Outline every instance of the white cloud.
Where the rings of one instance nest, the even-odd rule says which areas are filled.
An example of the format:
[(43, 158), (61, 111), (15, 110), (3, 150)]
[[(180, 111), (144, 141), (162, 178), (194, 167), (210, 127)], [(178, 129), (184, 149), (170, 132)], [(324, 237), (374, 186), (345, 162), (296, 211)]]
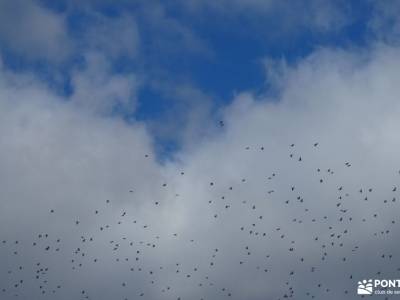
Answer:
[[(397, 278), (400, 260), (397, 256), (398, 216), (398, 191), (392, 191), (399, 183), (400, 160), (398, 156), (400, 120), (399, 48), (377, 43), (368, 49), (335, 50), (320, 49), (294, 66), (281, 62), (265, 63), (275, 95), (253, 95), (250, 91), (235, 96), (233, 103), (221, 111), (225, 125), (221, 129), (200, 123), (208, 121), (208, 109), (195, 103), (208, 97), (189, 85), (167, 91), (177, 98), (188, 100), (189, 129), (182, 140), (187, 143), (171, 162), (161, 165), (156, 161), (151, 138), (144, 124), (136, 122), (128, 124), (106, 114), (118, 104), (133, 112), (136, 104), (135, 93), (139, 82), (135, 74), (114, 74), (109, 59), (121, 54), (137, 52), (135, 20), (124, 18), (100, 27), (99, 32), (90, 32), (94, 48), (101, 48), (104, 53), (88, 51), (84, 57), (84, 65), (71, 74), (72, 95), (68, 98), (56, 95), (30, 73), (12, 73), (0, 65), (0, 241), (7, 240), (6, 244), (0, 244), (0, 292), (5, 299), (39, 296), (41, 284), (51, 300), (58, 284), (63, 287), (55, 293), (59, 300), (82, 296), (82, 289), (92, 300), (135, 298), (144, 291), (144, 299), (185, 299), (190, 298), (221, 299), (232, 293), (232, 299), (251, 299), (280, 298), (293, 292), (296, 299), (322, 298), (353, 299), (357, 280), (364, 278)], [(192, 36), (186, 28), (167, 18), (154, 26), (176, 26), (178, 36), (191, 45)], [(113, 33), (128, 26), (122, 35), (133, 39), (116, 39), (116, 48), (103, 40), (103, 33)], [(50, 271), (40, 272), (40, 280), (34, 280), (39, 263)], [(321, 14), (320, 26), (330, 26), (329, 18)], [(60, 252), (55, 252), (57, 238), (61, 238)], [(39, 239), (37, 235), (48, 233), (50, 238)], [(22, 277), (25, 284), (13, 287)], [(165, 17), (164, 10), (153, 13)], [(247, 5), (262, 5), (254, 0)], [(49, 244), (52, 251), (44, 250)]]
[(139, 84), (139, 80), (133, 73), (125, 74), (114, 74), (112, 68), (110, 61), (105, 58), (102, 54), (96, 53), (89, 53), (85, 55), (85, 62), (83, 68), (72, 72), (71, 81), (73, 92), (70, 100), (82, 107), (92, 111), (106, 114), (113, 110), (116, 106), (121, 106), (127, 113), (135, 111), (136, 105), (136, 90)]
[[(91, 114), (74, 103), (56, 97), (29, 75), (11, 74), (3, 69), (1, 74), (0, 119), (0, 188), (2, 192), (1, 213), (1, 237), (9, 242), (20, 239), (20, 255), (12, 256), (14, 245), (2, 245), (4, 270), (23, 264), (27, 276), (36, 260), (50, 268), (51, 281), (43, 285), (48, 292), (60, 283), (63, 287), (57, 294), (58, 299), (67, 299), (84, 289), (92, 298), (105, 299), (138, 295), (144, 291), (147, 299), (205, 298), (217, 300), (231, 292), (234, 299), (250, 299), (279, 298), (293, 290), (296, 299), (307, 299), (307, 291), (317, 298), (326, 297), (352, 299), (357, 279), (375, 277), (379, 270), (385, 278), (395, 277), (399, 259), (396, 255), (397, 213), (398, 201), (391, 202), (398, 194), (391, 189), (399, 183), (398, 136), (400, 106), (398, 99), (400, 88), (397, 82), (399, 49), (380, 45), (363, 52), (322, 49), (298, 64), (274, 73), (281, 83), (277, 100), (245, 93), (238, 95), (223, 112), (225, 126), (212, 135), (177, 155), (176, 160), (163, 166), (155, 162), (150, 138), (141, 124), (128, 125), (120, 121)], [(14, 279), (2, 271), (0, 282), (7, 287), (6, 298), (17, 292), (22, 296), (36, 292), (36, 283), (27, 278), (25, 286), (9, 291)], [(39, 233), (50, 233), (50, 239), (32, 251), (31, 244)], [(42, 248), (49, 243), (53, 248), (56, 237), (62, 237), (61, 253), (45, 252)], [(104, 84), (85, 85), (85, 93), (94, 95)], [(93, 243), (81, 243), (79, 236), (95, 238)], [(73, 254), (78, 246), (86, 257)], [(114, 252), (110, 240), (120, 245)], [(110, 228), (101, 232), (99, 227), (109, 224)], [(121, 282), (128, 282), (123, 290)], [(352, 167), (343, 165), (348, 160)], [(108, 206), (105, 199), (113, 200)], [(171, 290), (162, 292), (169, 285)]]
[[(281, 297), (293, 287), (296, 298), (305, 299), (308, 291), (317, 298), (328, 297), (352, 299), (356, 278), (374, 277), (379, 270), (385, 278), (396, 276), (396, 268), (399, 258), (395, 255), (397, 227), (392, 221), (398, 222), (397, 209), (398, 202), (392, 202), (392, 198), (398, 196), (391, 189), (398, 184), (400, 160), (397, 153), (400, 145), (396, 132), (400, 125), (397, 117), (400, 112), (398, 97), (400, 91), (397, 81), (399, 49), (378, 45), (374, 50), (363, 53), (327, 50), (317, 52), (298, 65), (283, 72), (281, 76), (282, 85), (278, 102), (246, 94), (238, 95), (233, 104), (225, 110), (224, 129), (207, 141), (199, 144), (189, 153), (182, 153), (180, 158), (185, 177), (174, 179), (181, 198), (178, 218), (182, 223), (180, 233), (184, 240), (195, 238), (196, 245), (189, 250), (183, 245), (175, 247), (172, 261), (179, 261), (189, 270), (199, 264), (202, 270), (199, 282), (207, 275), (219, 287), (196, 290), (194, 281), (182, 287), (184, 296), (189, 297), (196, 293), (216, 300), (224, 293), (218, 294), (222, 287), (234, 293), (236, 299), (261, 299), (265, 297)], [(391, 260), (381, 258), (382, 254), (394, 256)], [(211, 257), (215, 248), (219, 249), (216, 258)], [(177, 173), (176, 166), (171, 164), (172, 174)], [(290, 246), (296, 249), (293, 253), (289, 251)], [(368, 258), (369, 265), (361, 263)], [(348, 160), (352, 167), (344, 166)], [(296, 196), (304, 198), (303, 204)], [(343, 193), (337, 190), (343, 185)], [(320, 283), (324, 286), (320, 289), (316, 286)], [(390, 234), (382, 234), (387, 229)], [(216, 266), (210, 267), (212, 260)]]
[[(50, 264), (57, 257), (50, 254), (46, 257), (42, 251), (46, 246), (38, 241), (38, 247), (32, 246), (33, 239), (38, 239), (38, 234), (48, 234), (49, 238), (44, 243), (52, 244), (50, 252), (54, 253), (57, 246), (61, 248), (60, 254), (67, 259), (75, 250), (75, 237), (71, 231), (79, 230), (81, 234), (95, 236), (101, 226), (111, 225), (110, 232), (117, 229), (110, 219), (104, 223), (106, 216), (114, 218), (120, 216), (123, 210), (127, 210), (131, 217), (133, 212), (138, 214), (138, 226), (142, 226), (147, 212), (139, 213), (143, 207), (153, 206), (154, 199), (160, 198), (160, 194), (154, 189), (154, 185), (160, 187), (165, 181), (152, 149), (151, 140), (142, 124), (126, 124), (118, 119), (103, 118), (91, 113), (77, 105), (55, 95), (30, 74), (15, 74), (2, 69), (0, 73), (0, 159), (2, 166), (0, 173), (0, 184), (4, 198), (0, 201), (1, 215), (0, 225), (1, 231), (1, 240), (7, 240), (7, 244), (1, 246), (1, 262), (2, 270), (14, 269), (16, 264), (23, 265), (25, 270), (29, 270), (40, 260), (43, 266)], [(78, 288), (82, 282), (82, 278), (78, 278), (71, 268), (70, 258), (53, 265), (55, 273), (48, 280), (48, 284), (41, 282), (47, 292), (59, 285), (68, 289), (67, 278), (71, 279)], [(31, 276), (12, 272), (26, 281), (26, 289), (19, 294), (23, 297), (31, 297), (36, 288)], [(0, 296), (7, 300), (9, 291), (7, 286), (12, 278), (5, 271), (0, 274), (1, 287), (8, 290)], [(10, 254), (7, 249), (13, 239), (18, 239), (24, 249), (18, 250), (19, 255)], [(64, 292), (59, 295), (59, 299), (67, 299), (72, 295)], [(101, 259), (102, 251), (97, 254), (93, 253), (87, 255), (92, 259), (93, 254)], [(95, 210), (99, 211), (99, 218), (95, 221)], [(61, 239), (60, 245), (53, 244), (57, 238)], [(77, 219), (81, 222), (79, 228), (74, 224)], [(93, 92), (102, 87), (92, 86)], [(111, 203), (107, 204), (105, 199), (110, 199)], [(52, 208), (56, 213), (50, 214)], [(102, 241), (107, 245), (108, 241)]]

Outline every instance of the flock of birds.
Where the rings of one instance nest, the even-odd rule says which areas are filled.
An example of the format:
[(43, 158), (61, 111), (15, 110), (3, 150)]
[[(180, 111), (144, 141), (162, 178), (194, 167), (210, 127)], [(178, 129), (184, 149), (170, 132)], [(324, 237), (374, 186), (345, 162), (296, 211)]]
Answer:
[[(379, 238), (382, 252), (377, 254), (378, 258), (392, 262), (394, 271), (400, 273), (400, 265), (395, 265), (397, 253), (386, 253), (382, 237), (391, 237), (397, 229), (397, 219), (387, 219), (385, 228), (374, 228), (373, 220), (379, 218), (385, 219), (384, 210), (375, 212), (370, 216), (359, 218), (347, 204), (352, 201), (379, 201), (392, 212), (397, 209), (397, 186), (390, 186), (391, 198), (383, 199), (373, 193), (373, 187), (361, 188), (351, 192), (344, 183), (336, 187), (334, 211), (331, 215), (316, 214), (289, 219), (282, 215), (280, 224), (267, 225), (263, 223), (269, 214), (280, 213), (266, 210), (268, 203), (261, 205), (255, 200), (231, 196), (238, 186), (225, 186), (226, 194), (204, 200), (204, 205), (209, 207), (217, 203), (221, 204), (208, 211), (199, 211), (196, 220), (203, 217), (215, 236), (234, 241), (235, 245), (230, 248), (207, 243), (207, 236), (193, 236), (183, 240), (178, 232), (172, 232), (166, 236), (158, 235), (153, 229), (157, 219), (143, 220), (123, 208), (115, 219), (105, 212), (113, 210), (114, 200), (102, 199), (100, 204), (86, 214), (92, 218), (97, 218), (101, 224), (94, 229), (83, 228), (81, 219), (72, 219), (67, 230), (55, 236), (50, 233), (38, 233), (28, 238), (0, 239), (0, 254), (9, 264), (0, 267), (0, 299), (102, 299), (95, 289), (115, 291), (112, 300), (145, 299), (243, 299), (242, 285), (234, 280), (235, 274), (229, 272), (233, 269), (247, 277), (260, 279), (264, 286), (281, 282), (282, 286), (270, 295), (259, 295), (258, 299), (307, 299), (354, 298), (358, 278), (350, 271), (343, 272), (343, 280), (350, 282), (345, 288), (319, 280), (321, 266), (329, 260), (331, 264), (347, 264), (351, 270), (353, 255), (369, 245), (359, 243), (352, 232), (364, 224), (369, 227), (371, 243)], [(281, 205), (281, 211), (291, 208), (306, 213), (312, 210), (312, 204), (306, 205), (307, 201), (300, 188), (294, 182), (285, 184), (291, 197), (280, 199), (275, 188), (265, 189), (265, 195)], [(182, 261), (167, 261), (162, 265), (156, 265), (159, 255), (164, 255), (163, 240), (174, 246)], [(296, 238), (290, 231), (303, 223), (314, 224), (318, 228), (326, 228), (318, 236), (311, 232), (304, 232)], [(270, 261), (276, 260), (276, 253), (280, 253), (279, 260), (295, 257), (296, 265), (290, 261), (288, 270), (277, 270)], [(296, 165), (304, 163), (305, 159), (295, 151), (296, 144), (288, 144), (288, 157)], [(323, 185), (327, 176), (335, 176), (334, 168), (317, 169), (315, 174), (322, 174), (316, 184)], [(101, 281), (96, 287), (96, 272), (107, 272), (112, 274), (108, 283)], [(265, 181), (269, 182), (278, 180), (285, 181), (276, 170), (265, 175)], [(231, 256), (235, 258), (230, 261), (235, 261), (227, 273), (219, 273), (225, 267), (221, 260)], [(55, 223), (62, 212), (55, 208), (47, 208)], [(237, 207), (243, 219), (236, 221), (237, 214), (229, 220), (229, 211)], [(210, 180), (204, 184), (205, 189), (214, 189), (218, 182)], [(302, 277), (310, 284), (301, 288), (295, 284)], [(71, 273), (84, 288), (76, 287), (74, 281), (66, 279)], [(376, 269), (375, 277), (385, 276), (385, 264), (381, 269)], [(249, 178), (243, 178), (238, 184), (244, 191)], [(170, 186), (166, 181), (158, 188), (167, 192)], [(123, 225), (128, 229), (123, 234), (114, 227)], [(341, 167), (351, 169), (353, 163), (345, 161)], [(155, 210), (162, 206), (159, 199), (152, 204)], [(336, 253), (345, 253), (333, 262), (331, 258)], [(252, 150), (251, 146), (244, 146), (244, 156)], [(135, 188), (126, 190), (127, 195), (135, 195)], [(226, 231), (234, 231), (234, 236), (224, 237)], [(232, 226), (228, 230), (222, 225), (225, 221)], [(86, 280), (94, 281), (92, 285), (84, 287)], [(311, 147), (318, 149), (320, 143), (316, 142)], [(249, 224), (236, 224), (247, 219)], [(257, 151), (268, 151), (263, 147), (258, 147)], [(179, 176), (186, 176), (185, 171), (180, 171)], [(34, 232), (34, 228), (26, 228), (27, 232)], [(223, 264), (220, 270), (216, 272), (216, 266)], [(307, 278), (315, 278), (317, 282), (313, 283)], [(196, 289), (196, 294), (191, 294), (191, 289)], [(126, 272), (137, 275), (125, 276)], [(220, 280), (221, 274), (228, 278)], [(251, 257), (254, 265), (249, 264)], [(307, 240), (302, 245), (301, 239)], [(235, 256), (234, 251), (241, 252)], [(158, 291), (162, 297), (153, 292)], [(253, 299), (250, 294), (247, 299)]]

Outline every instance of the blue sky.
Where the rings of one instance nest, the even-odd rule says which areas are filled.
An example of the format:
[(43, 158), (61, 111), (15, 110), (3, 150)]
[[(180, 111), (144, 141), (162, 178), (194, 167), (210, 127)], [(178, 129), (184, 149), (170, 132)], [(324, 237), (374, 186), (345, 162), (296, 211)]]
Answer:
[[(183, 128), (187, 122), (184, 114), (201, 104), (190, 104), (191, 100), (180, 100), (176, 90), (182, 85), (188, 86), (202, 94), (207, 100), (197, 99), (193, 102), (206, 102), (213, 121), (217, 122), (219, 110), (231, 102), (235, 94), (245, 91), (262, 94), (271, 92), (264, 64), (265, 60), (283, 60), (290, 65), (294, 65), (318, 49), (325, 47), (349, 49), (368, 46), (375, 33), (371, 29), (370, 22), (374, 15), (374, 1), (300, 1), (293, 5), (286, 1), (279, 2), (269, 6), (267, 2), (255, 1), (244, 5), (238, 1), (214, 4), (209, 1), (189, 1), (185, 4), (171, 1), (120, 1), (116, 3), (105, 1), (89, 1), (84, 5), (74, 1), (38, 1), (38, 5), (49, 14), (62, 19), (65, 47), (72, 48), (60, 58), (30, 55), (9, 46), (5, 37), (1, 49), (4, 64), (10, 69), (23, 72), (30, 70), (60, 94), (72, 95), (71, 76), (73, 70), (83, 65), (86, 50), (94, 51), (106, 55), (112, 74), (138, 74), (141, 82), (136, 92), (137, 104), (134, 112), (115, 106), (111, 113), (129, 120), (133, 119), (155, 124), (152, 128), (161, 155), (171, 155), (174, 150), (180, 148), (181, 141), (175, 133)], [(111, 55), (109, 47), (101, 42), (88, 44), (90, 39), (103, 39), (110, 35), (119, 35), (117, 27), (115, 32), (104, 30), (123, 17), (131, 20), (136, 32), (132, 46), (117, 52)], [(170, 131), (161, 133), (156, 124), (173, 118), (181, 123)], [(17, 4), (16, 10), (25, 10)], [(110, 41), (117, 44), (122, 41)]]
[(0, 299), (175, 300), (179, 299), (236, 300), (285, 299), (355, 299), (358, 281), (368, 278), (400, 278), (399, 236), (400, 162), (400, 1), (280, 0), (3, 0), (0, 6)]

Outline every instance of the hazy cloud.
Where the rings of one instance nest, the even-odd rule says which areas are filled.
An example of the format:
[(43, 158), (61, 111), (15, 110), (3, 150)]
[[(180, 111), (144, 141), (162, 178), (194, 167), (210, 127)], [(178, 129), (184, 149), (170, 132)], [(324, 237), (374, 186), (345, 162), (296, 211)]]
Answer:
[(122, 56), (133, 58), (138, 54), (138, 50), (140, 43), (140, 39), (138, 29), (136, 22), (132, 16), (124, 15), (112, 18), (113, 17), (107, 17), (98, 13), (89, 13), (90, 23), (83, 34), (82, 41), (85, 46), (93, 51), (100, 51), (114, 59)]
[(398, 44), (400, 37), (400, 19), (399, 15), (400, 9), (400, 1), (392, 0), (394, 1), (372, 1), (373, 9), (373, 16), (369, 22), (369, 26), (373, 34), (377, 36), (380, 40), (384, 40), (387, 42), (392, 43), (394, 42)]
[(51, 11), (35, 1), (6, 0), (0, 2), (0, 39), (4, 45), (11, 51), (29, 59), (43, 59), (58, 62), (64, 59), (71, 53), (72, 47), (71, 42), (68, 37), (68, 31), (65, 22), (65, 16)]
[(73, 91), (70, 100), (84, 108), (97, 112), (104, 113), (109, 113), (117, 107), (122, 108), (128, 113), (134, 111), (136, 106), (136, 91), (139, 81), (135, 75), (131, 73), (127, 74), (116, 74), (112, 69), (110, 62), (101, 54), (92, 52), (85, 55), (85, 59), (83, 67), (73, 72), (71, 78), (71, 83)]
[(241, 0), (225, 1), (214, 1), (190, 0), (188, 1), (182, 1), (183, 6), (187, 8), (189, 12), (196, 14), (200, 14), (206, 17), (209, 12), (216, 13), (223, 18), (235, 18), (247, 16), (250, 24), (254, 19), (254, 23), (263, 24), (267, 23), (273, 25), (275, 29), (274, 33), (268, 31), (269, 34), (278, 33), (281, 35), (293, 34), (297, 32), (302, 28), (307, 28), (312, 31), (317, 32), (325, 32), (336, 31), (348, 24), (349, 20), (347, 17), (349, 13), (348, 7), (345, 2), (341, 1), (333, 2), (335, 1), (299, 1), (295, 2), (291, 1), (283, 1), (267, 0), (269, 1), (257, 0), (245, 1)]

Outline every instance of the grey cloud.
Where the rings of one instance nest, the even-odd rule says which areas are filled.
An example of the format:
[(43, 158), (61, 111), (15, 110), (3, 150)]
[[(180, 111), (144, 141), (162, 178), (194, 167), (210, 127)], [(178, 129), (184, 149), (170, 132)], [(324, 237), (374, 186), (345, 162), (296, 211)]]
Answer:
[(0, 7), (0, 39), (5, 46), (8, 47), (11, 51), (29, 59), (49, 59), (54, 62), (59, 62), (66, 58), (71, 52), (72, 48), (72, 44), (69, 39), (65, 21), (65, 16), (51, 11), (34, 1), (10, 1), (6, 0), (1, 2)]
[[(198, 129), (204, 116), (198, 118), (182, 140), (188, 143), (172, 160), (160, 165), (156, 160), (152, 141), (145, 124), (134, 122), (129, 124), (105, 114), (116, 104), (135, 109), (135, 90), (139, 82), (133, 74), (121, 76), (113, 74), (106, 56), (95, 52), (86, 53), (84, 66), (72, 73), (73, 92), (69, 98), (56, 95), (30, 73), (14, 73), (4, 68), (0, 70), (0, 289), (2, 299), (33, 299), (81, 299), (87, 295), (90, 299), (138, 299), (143, 292), (143, 299), (225, 299), (230, 292), (232, 299), (281, 299), (293, 291), (295, 299), (354, 299), (357, 280), (367, 278), (398, 278), (400, 261), (398, 255), (398, 190), (392, 191), (399, 183), (399, 86), (398, 82), (399, 54), (398, 47), (375, 43), (366, 51), (321, 49), (293, 66), (280, 62), (267, 63), (267, 73), (274, 87), (275, 95), (254, 95), (250, 92), (236, 95), (232, 104), (222, 110), (223, 127), (210, 126), (205, 132)], [(203, 99), (208, 97), (190, 86), (167, 91), (179, 98)], [(200, 131), (204, 138), (197, 138)]]
[[(234, 290), (238, 299), (262, 299), (266, 297), (282, 297), (291, 286), (294, 290), (296, 299), (308, 299), (307, 291), (316, 297), (354, 299), (357, 278), (398, 277), (398, 260), (394, 254), (398, 246), (395, 237), (398, 231), (397, 226), (391, 223), (398, 221), (392, 190), (399, 180), (397, 150), (400, 142), (395, 136), (399, 107), (397, 97), (399, 93), (396, 81), (398, 49), (379, 47), (361, 59), (352, 53), (337, 51), (320, 51), (280, 78), (285, 83), (278, 102), (274, 103), (245, 94), (240, 96), (226, 112), (226, 132), (200, 146), (194, 154), (187, 154), (182, 157), (187, 174), (194, 174), (182, 186), (189, 185), (184, 198), (192, 201), (187, 205), (187, 231), (191, 232), (194, 223), (201, 233), (193, 236), (206, 236), (209, 245), (218, 245), (223, 257), (217, 260), (222, 266), (214, 268), (214, 277)], [(267, 238), (253, 236), (255, 232), (267, 232)], [(381, 259), (381, 254), (393, 255), (392, 260)], [(245, 246), (249, 247), (252, 256), (247, 256)], [(247, 267), (237, 266), (241, 259)], [(296, 249), (293, 255), (289, 252), (290, 246)], [(345, 166), (346, 160), (353, 165), (349, 168)], [(215, 188), (208, 185), (209, 181), (215, 182)], [(340, 213), (339, 208), (346, 209), (347, 213)], [(295, 272), (294, 278), (289, 275), (290, 270)], [(390, 229), (391, 235), (381, 234)], [(327, 253), (326, 262), (320, 259)], [(300, 256), (308, 263), (300, 263)], [(305, 202), (300, 202), (297, 196), (301, 196)], [(342, 185), (345, 192), (337, 191)], [(317, 272), (310, 271), (314, 265)], [(220, 216), (213, 220), (214, 213)], [(239, 231), (241, 226), (245, 228), (244, 232)], [(276, 176), (268, 180), (273, 172)], [(231, 208), (223, 209), (227, 203)], [(335, 174), (327, 173), (330, 168)], [(312, 146), (318, 140), (319, 146)], [(322, 289), (316, 286), (322, 282)], [(270, 271), (263, 274), (264, 268)], [(332, 232), (336, 238), (329, 237)], [(205, 257), (199, 261), (208, 261)], [(258, 209), (252, 210), (254, 204)]]
[[(298, 64), (275, 73), (281, 83), (276, 101), (249, 93), (240, 94), (222, 113), (225, 126), (215, 130), (205, 139), (177, 155), (174, 160), (161, 165), (155, 161), (150, 137), (141, 123), (128, 125), (120, 121), (88, 113), (73, 102), (62, 101), (28, 74), (23, 76), (1, 71), (0, 181), (2, 194), (0, 226), (1, 238), (8, 241), (0, 246), (2, 271), (0, 287), (3, 299), (13, 299), (15, 294), (24, 299), (40, 295), (39, 284), (46, 292), (43, 299), (54, 299), (53, 288), (57, 299), (79, 299), (87, 295), (93, 299), (135, 299), (144, 292), (143, 299), (219, 299), (223, 298), (250, 299), (281, 298), (293, 290), (295, 299), (324, 298), (354, 299), (357, 280), (365, 278), (396, 278), (398, 274), (398, 199), (398, 191), (391, 191), (399, 182), (398, 138), (399, 88), (397, 76), (399, 49), (386, 46), (376, 46), (362, 54), (344, 51), (320, 50)], [(33, 279), (38, 262), (49, 271), (39, 272), (40, 280)], [(56, 238), (61, 238), (60, 251), (55, 252)], [(25, 282), (14, 289), (13, 285), (22, 277)], [(48, 232), (49, 238), (37, 236)], [(48, 245), (52, 246), (49, 252), (43, 249)]]

